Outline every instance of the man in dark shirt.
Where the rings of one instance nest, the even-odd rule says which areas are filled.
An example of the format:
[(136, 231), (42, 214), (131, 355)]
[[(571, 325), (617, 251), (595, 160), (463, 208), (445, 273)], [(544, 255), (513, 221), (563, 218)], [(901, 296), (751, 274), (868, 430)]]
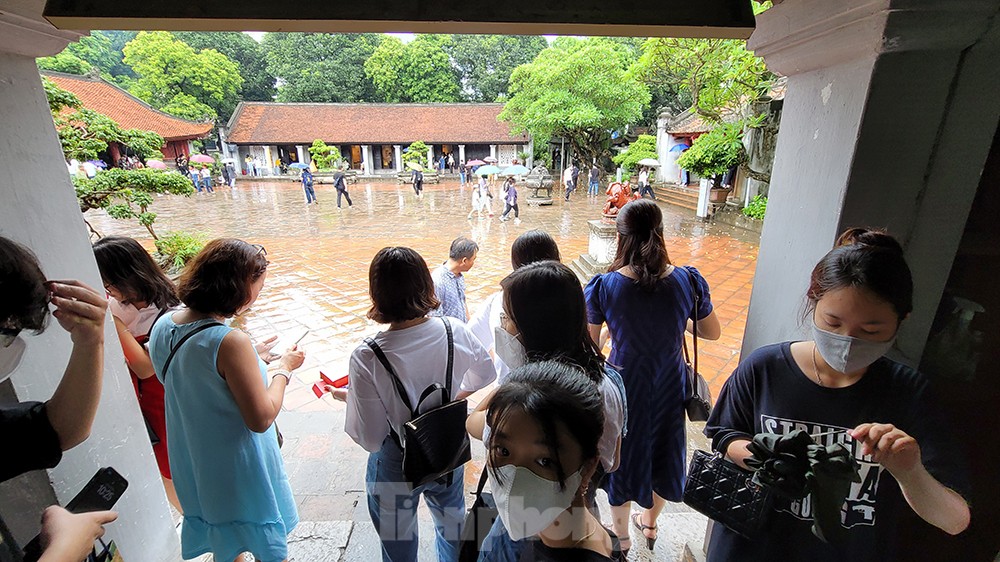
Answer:
[(588, 191), (588, 195), (597, 196), (599, 189), (599, 179), (600, 171), (595, 161), (590, 170), (589, 182)]
[(337, 207), (341, 209), (341, 200), (342, 196), (345, 197), (348, 203), (349, 207), (354, 206), (348, 192), (347, 192), (345, 172), (344, 167), (340, 167), (334, 175), (334, 186), (337, 191)]
[[(101, 394), (103, 365), (104, 324), (107, 308), (106, 297), (79, 281), (46, 281), (34, 254), (23, 246), (5, 237), (0, 237), (0, 293), (6, 296), (0, 300), (0, 381), (6, 380), (18, 367), (28, 344), (21, 334), (22, 330), (43, 331), (48, 320), (50, 303), (56, 308), (52, 314), (72, 338), (73, 348), (63, 377), (51, 398), (46, 402), (24, 402), (0, 408), (0, 449), (6, 452), (0, 467), (0, 482), (31, 470), (55, 467), (60, 460), (62, 452), (82, 443), (89, 435)], [(43, 560), (81, 560), (89, 554), (96, 539), (104, 534), (103, 525), (114, 520), (118, 515), (107, 511), (75, 515), (58, 506), (47, 508), (42, 517)], [(5, 525), (0, 522), (0, 560), (20, 560), (20, 551), (5, 532)]]

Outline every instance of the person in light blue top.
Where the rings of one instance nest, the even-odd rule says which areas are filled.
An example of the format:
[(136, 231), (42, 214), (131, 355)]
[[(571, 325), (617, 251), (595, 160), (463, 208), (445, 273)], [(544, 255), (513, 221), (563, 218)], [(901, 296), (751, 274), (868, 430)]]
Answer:
[(287, 558), (287, 536), (298, 523), (298, 515), (279, 449), (277, 429), (274, 425), (291, 372), (301, 366), (305, 354), (294, 346), (280, 358), (280, 367), (269, 376), (247, 333), (224, 326), (223, 321), (250, 308), (263, 288), (267, 265), (265, 248), (232, 238), (211, 241), (189, 264), (179, 282), (178, 295), (187, 308), (164, 316), (152, 328), (149, 343), (150, 355), (158, 378), (164, 384), (168, 450), (174, 483), (184, 514), (181, 538), (183, 558), (190, 559), (209, 552), (220, 562), (235, 560), (249, 551), (261, 562), (281, 562)]

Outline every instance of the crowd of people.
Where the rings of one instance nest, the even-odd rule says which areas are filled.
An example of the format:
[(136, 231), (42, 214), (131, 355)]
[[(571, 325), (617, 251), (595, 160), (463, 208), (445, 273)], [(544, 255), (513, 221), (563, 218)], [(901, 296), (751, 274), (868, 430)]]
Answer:
[[(499, 513), (476, 554), (481, 561), (623, 561), (633, 548), (654, 549), (661, 530), (656, 522), (667, 502), (680, 502), (686, 477), (684, 333), (715, 340), (722, 334), (707, 281), (696, 268), (672, 263), (664, 237), (662, 211), (653, 201), (639, 199), (624, 206), (617, 216), (617, 255), (609, 270), (583, 286), (561, 259), (556, 240), (538, 229), (521, 234), (511, 246), (511, 272), (474, 312), (466, 301), (465, 275), (475, 266), (479, 247), (465, 236), (452, 242), (447, 260), (432, 270), (418, 252), (398, 245), (381, 249), (369, 264), (369, 318), (385, 328), (359, 343), (349, 359), (347, 387), (322, 389), (346, 404), (345, 432), (369, 454), (365, 475), (366, 506), (378, 533), (383, 561), (416, 561), (419, 542), (416, 506), (426, 500), (433, 520), (437, 559), (458, 561), (465, 513), (464, 462), (437, 471), (429, 481), (415, 486), (406, 454), (430, 444), (404, 440), (413, 423), (481, 390), (490, 389), (464, 421), (466, 432), (486, 445), (485, 474)], [(0, 408), (0, 437), (10, 450), (31, 451), (3, 462), (0, 480), (33, 468), (56, 466), (62, 452), (86, 440), (101, 395), (104, 317), (110, 307), (168, 497), (183, 515), (181, 542), (185, 559), (211, 552), (219, 561), (238, 560), (247, 552), (263, 562), (287, 560), (287, 537), (299, 520), (280, 450), (281, 435), (275, 423), (288, 384), (306, 356), (296, 345), (274, 354), (273, 339), (258, 344), (227, 321), (249, 309), (264, 289), (269, 263), (266, 248), (237, 239), (214, 239), (195, 257), (174, 286), (136, 241), (113, 236), (94, 243), (105, 295), (75, 281), (47, 281), (30, 250), (0, 236), (0, 289), (10, 297), (0, 304), (0, 379), (15, 371), (26, 346), (22, 330), (42, 330), (51, 314), (70, 335), (74, 348), (64, 376), (50, 400)], [(849, 444), (871, 481), (847, 498), (871, 509), (844, 516), (845, 542), (836, 548), (815, 537), (801, 502), (779, 503), (760, 536), (748, 539), (719, 524), (713, 528), (708, 560), (893, 560), (895, 523), (905, 508), (947, 533), (958, 534), (970, 524), (966, 480), (922, 374), (884, 357), (913, 306), (913, 283), (899, 243), (883, 232), (853, 228), (814, 267), (807, 295), (811, 339), (766, 346), (744, 357), (724, 386), (705, 429), (716, 452), (746, 468), (753, 436), (804, 425), (813, 433), (839, 431), (830, 441)], [(74, 515), (53, 506), (42, 518), (47, 560), (82, 560), (115, 513)], [(611, 526), (603, 526), (595, 495), (598, 487), (608, 493)], [(570, 168), (567, 186), (577, 181)]]

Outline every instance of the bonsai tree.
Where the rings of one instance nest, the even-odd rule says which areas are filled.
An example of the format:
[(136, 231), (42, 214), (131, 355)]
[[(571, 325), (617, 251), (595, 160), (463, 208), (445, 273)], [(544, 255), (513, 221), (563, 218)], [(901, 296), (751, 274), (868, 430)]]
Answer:
[(410, 162), (414, 162), (426, 168), (430, 167), (430, 163), (427, 159), (428, 146), (422, 141), (416, 141), (408, 146), (402, 153), (402, 162), (404, 165)]
[(721, 124), (711, 131), (697, 138), (689, 149), (685, 151), (677, 161), (678, 166), (702, 177), (713, 179), (713, 188), (721, 188), (722, 175), (732, 167), (744, 164), (748, 158), (742, 143), (742, 127), (740, 122)]
[(338, 147), (326, 145), (321, 139), (315, 139), (312, 144), (308, 149), (312, 160), (315, 162), (316, 166), (319, 170), (329, 170), (335, 168), (333, 167), (343, 159)]
[[(146, 228), (154, 240), (158, 238), (152, 226), (157, 215), (148, 210), (154, 199), (152, 195), (167, 193), (187, 196), (194, 192), (191, 181), (186, 177), (176, 173), (147, 168), (132, 170), (113, 168), (99, 173), (93, 178), (74, 177), (73, 182), (82, 213), (92, 209), (103, 209), (114, 219), (135, 219)], [(84, 219), (92, 234), (102, 236)]]
[(657, 159), (656, 144), (656, 140), (655, 136), (643, 134), (639, 136), (635, 142), (631, 143), (627, 149), (614, 157), (612, 159), (615, 164), (621, 166), (625, 171), (632, 172), (636, 170), (638, 161), (648, 158)]

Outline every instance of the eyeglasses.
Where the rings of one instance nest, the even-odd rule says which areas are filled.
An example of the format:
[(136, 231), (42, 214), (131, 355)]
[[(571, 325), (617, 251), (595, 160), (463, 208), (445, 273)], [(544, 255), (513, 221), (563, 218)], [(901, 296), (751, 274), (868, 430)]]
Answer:
[(251, 246), (254, 248), (258, 250), (256, 255), (262, 255), (266, 256), (267, 254), (266, 248), (263, 245), (259, 244), (252, 244)]
[(18, 336), (22, 330), (20, 328), (16, 329), (8, 328), (0, 328), (0, 348), (6, 348), (13, 344), (13, 343)]

